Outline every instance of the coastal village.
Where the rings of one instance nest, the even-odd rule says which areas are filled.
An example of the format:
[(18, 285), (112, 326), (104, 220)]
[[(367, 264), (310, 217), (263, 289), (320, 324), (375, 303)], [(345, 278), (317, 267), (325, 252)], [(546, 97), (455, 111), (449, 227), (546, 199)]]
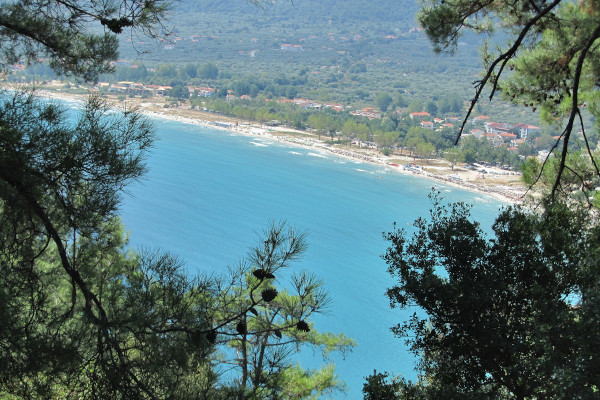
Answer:
[[(416, 159), (400, 151), (387, 156), (382, 155), (375, 146), (354, 142), (360, 146), (341, 146), (328, 144), (306, 131), (300, 131), (284, 126), (267, 126), (211, 113), (206, 110), (191, 109), (183, 105), (173, 106), (169, 105), (169, 92), (173, 87), (162, 85), (145, 85), (134, 82), (121, 81), (116, 83), (101, 82), (89, 89), (90, 93), (103, 93), (116, 100), (118, 96), (128, 95), (127, 104), (139, 108), (142, 112), (159, 117), (170, 118), (183, 122), (205, 125), (249, 135), (267, 136), (275, 140), (309, 148), (315, 148), (339, 156), (384, 166), (387, 172), (395, 171), (428, 177), (440, 182), (477, 192), (484, 193), (509, 202), (520, 202), (526, 192), (520, 181), (520, 173), (496, 166), (479, 164), (450, 167), (446, 161), (441, 159)], [(516, 151), (519, 144), (525, 141), (528, 135), (540, 129), (536, 126), (524, 123), (512, 124), (491, 121), (488, 116), (480, 115), (470, 119), (471, 127), (463, 132), (463, 137), (471, 136), (488, 140), (493, 146), (506, 148), (510, 151)], [(347, 111), (344, 105), (337, 103), (323, 103), (301, 98), (274, 100), (280, 103), (289, 103), (307, 109), (329, 109), (371, 119), (382, 118), (382, 114), (369, 107), (361, 110)], [(412, 121), (416, 120), (421, 128), (437, 131), (454, 128), (463, 122), (457, 117), (437, 118), (426, 112), (414, 112), (407, 115)], [(196, 97), (211, 97), (216, 95), (216, 88), (197, 86), (186, 87)], [(73, 97), (56, 89), (64, 83), (52, 82), (48, 87), (49, 95), (69, 98)], [(236, 97), (229, 93), (225, 99), (232, 102)]]
[[(462, 137), (471, 135), (479, 139), (484, 138), (495, 146), (507, 146), (509, 150), (517, 150), (517, 146), (525, 141), (528, 135), (535, 131), (539, 131), (540, 127), (525, 123), (510, 124), (502, 122), (494, 122), (484, 115), (479, 115), (472, 118), (472, 124), (477, 126), (470, 130), (466, 130)], [(134, 82), (123, 81), (115, 83), (101, 82), (89, 89), (91, 93), (99, 93), (102, 89), (108, 93), (146, 97), (169, 97), (169, 93), (174, 87), (163, 85), (145, 84)], [(413, 112), (409, 114), (410, 119), (420, 119), (420, 128), (436, 130), (446, 128), (453, 128), (462, 122), (459, 117), (450, 117), (442, 118), (433, 117), (427, 112)], [(292, 99), (277, 99), (277, 103), (290, 103), (305, 109), (329, 109), (340, 112), (348, 110), (344, 105), (337, 103), (325, 103), (303, 98), (296, 98)], [(216, 88), (201, 86), (186, 86), (191, 96), (208, 98), (214, 96), (217, 92)], [(359, 110), (348, 111), (351, 115), (373, 119), (382, 118), (382, 114), (378, 112), (372, 106)], [(229, 102), (239, 98), (229, 91), (225, 97)], [(247, 95), (238, 96), (242, 100), (251, 98)]]

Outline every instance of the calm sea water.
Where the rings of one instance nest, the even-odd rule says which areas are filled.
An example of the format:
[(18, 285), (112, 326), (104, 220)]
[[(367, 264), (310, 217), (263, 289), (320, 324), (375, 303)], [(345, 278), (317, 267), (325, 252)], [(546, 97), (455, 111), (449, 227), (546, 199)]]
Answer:
[[(164, 120), (156, 120), (159, 138), (148, 162), (150, 169), (144, 180), (131, 186), (122, 208), (122, 215), (132, 246), (147, 246), (170, 251), (185, 260), (189, 271), (223, 271), (244, 257), (269, 222), (284, 220), (295, 227), (308, 233), (308, 250), (294, 268), (311, 271), (323, 280), (333, 300), (327, 312), (313, 319), (319, 331), (342, 332), (356, 340), (359, 345), (344, 358), (333, 357), (339, 376), (348, 384), (348, 399), (360, 399), (364, 377), (377, 369), (415, 378), (414, 357), (407, 349), (403, 339), (393, 337), (389, 328), (405, 319), (414, 311), (391, 310), (384, 291), (394, 283), (386, 271), (386, 265), (380, 257), (388, 244), (382, 239), (382, 232), (391, 230), (393, 221), (408, 228), (415, 218), (427, 215), (430, 205), (427, 195), (435, 184), (448, 201), (461, 200), (474, 203), (473, 215), (489, 227), (501, 204), (491, 198), (436, 184), (428, 179), (391, 173), (379, 167), (334, 157), (326, 153), (296, 148), (265, 139), (239, 136), (227, 132)], [(309, 350), (298, 354), (302, 365), (315, 368), (324, 361)]]

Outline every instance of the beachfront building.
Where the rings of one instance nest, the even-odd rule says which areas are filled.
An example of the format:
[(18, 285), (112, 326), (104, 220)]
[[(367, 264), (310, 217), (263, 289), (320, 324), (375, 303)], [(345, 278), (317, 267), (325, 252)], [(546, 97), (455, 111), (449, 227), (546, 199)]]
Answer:
[(146, 88), (151, 91), (152, 95), (155, 96), (166, 96), (170, 90), (172, 90), (171, 86), (151, 85), (147, 85)]

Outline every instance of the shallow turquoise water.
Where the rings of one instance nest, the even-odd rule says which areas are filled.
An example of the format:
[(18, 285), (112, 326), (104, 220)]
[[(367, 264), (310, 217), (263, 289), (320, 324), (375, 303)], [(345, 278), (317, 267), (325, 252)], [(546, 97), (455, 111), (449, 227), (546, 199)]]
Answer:
[[(156, 120), (159, 138), (148, 162), (150, 169), (144, 180), (129, 187), (130, 196), (125, 196), (122, 215), (132, 245), (168, 250), (185, 260), (189, 271), (223, 271), (241, 259), (270, 221), (284, 220), (308, 234), (309, 248), (294, 268), (313, 271), (323, 280), (332, 297), (328, 312), (313, 319), (319, 331), (342, 332), (358, 341), (358, 347), (343, 359), (334, 357), (339, 375), (348, 385), (350, 399), (359, 399), (365, 376), (374, 370), (394, 372), (414, 379), (413, 356), (407, 350), (403, 339), (394, 338), (388, 329), (415, 311), (392, 310), (383, 292), (393, 283), (380, 256), (385, 252), (387, 244), (382, 237), (382, 232), (391, 230), (393, 221), (410, 229), (410, 223), (419, 216), (426, 216), (430, 207), (427, 195), (435, 184), (449, 202), (459, 200), (475, 203), (473, 215), (488, 227), (502, 204), (490, 198), (437, 184), (430, 180), (388, 172), (379, 167), (343, 159), (262, 139), (240, 136), (221, 131), (169, 121)], [(309, 351), (300, 355), (301, 364), (315, 368), (323, 362)]]

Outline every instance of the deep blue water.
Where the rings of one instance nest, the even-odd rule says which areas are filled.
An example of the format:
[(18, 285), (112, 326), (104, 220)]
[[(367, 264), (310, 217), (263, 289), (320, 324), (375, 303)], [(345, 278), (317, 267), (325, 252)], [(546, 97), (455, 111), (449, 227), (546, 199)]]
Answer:
[[(343, 359), (334, 357), (338, 374), (348, 384), (348, 399), (359, 399), (365, 376), (377, 369), (415, 379), (414, 356), (408, 352), (403, 339), (393, 337), (389, 329), (415, 311), (391, 310), (384, 292), (393, 283), (380, 256), (385, 252), (387, 244), (382, 237), (382, 232), (391, 230), (393, 221), (410, 229), (410, 223), (419, 216), (426, 216), (431, 205), (427, 196), (435, 182), (422, 178), (391, 173), (376, 166), (357, 163), (327, 154), (317, 157), (315, 151), (296, 148), (268, 140), (234, 135), (227, 132), (164, 120), (156, 120), (159, 139), (148, 161), (150, 170), (142, 182), (130, 186), (122, 208), (122, 215), (132, 246), (147, 246), (170, 251), (185, 260), (189, 271), (223, 271), (244, 257), (269, 222), (284, 220), (295, 227), (308, 233), (308, 250), (294, 268), (312, 271), (323, 280), (332, 297), (332, 303), (326, 313), (314, 319), (317, 330), (346, 334), (358, 341), (358, 346)], [(475, 203), (473, 214), (486, 226), (490, 225), (501, 204), (491, 198), (436, 184), (449, 202), (459, 200)], [(314, 368), (322, 363), (320, 357), (309, 352), (300, 354), (302, 364)]]

